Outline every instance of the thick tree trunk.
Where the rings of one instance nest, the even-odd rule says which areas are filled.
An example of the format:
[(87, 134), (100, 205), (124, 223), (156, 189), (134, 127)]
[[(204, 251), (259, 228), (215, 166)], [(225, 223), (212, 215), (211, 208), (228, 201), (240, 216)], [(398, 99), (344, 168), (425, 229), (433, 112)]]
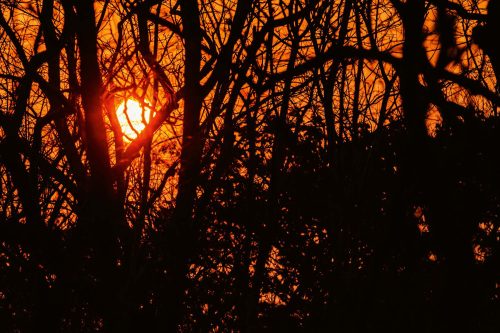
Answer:
[(160, 328), (168, 332), (174, 332), (178, 330), (178, 326), (183, 317), (182, 304), (185, 293), (190, 258), (195, 246), (196, 236), (192, 212), (196, 197), (196, 188), (199, 180), (202, 149), (202, 139), (200, 131), (200, 116), (202, 104), (202, 95), (200, 83), (201, 43), (201, 31), (198, 5), (196, 0), (186, 0), (181, 3), (181, 14), (183, 22), (183, 35), (185, 42), (184, 102), (183, 135), (176, 207), (170, 220), (166, 220), (165, 241), (167, 272), (167, 279), (164, 291), (161, 296)]
[(107, 139), (103, 116), (101, 96), (102, 92), (102, 78), (98, 63), (97, 32), (95, 20), (94, 3), (90, 0), (83, 0), (76, 3), (76, 20), (75, 24), (80, 54), (81, 95), (85, 118), (86, 148), (87, 158), (90, 169), (90, 180), (88, 192), (84, 199), (79, 224), (82, 249), (84, 256), (89, 250), (93, 257), (93, 264), (87, 263), (88, 274), (95, 274), (97, 282), (96, 296), (93, 300), (95, 306), (105, 319), (105, 326), (112, 331), (122, 331), (126, 317), (123, 312), (118, 299), (120, 290), (117, 262), (119, 258), (119, 250), (118, 237), (124, 229), (124, 218), (121, 214), (113, 184), (114, 183), (107, 144)]

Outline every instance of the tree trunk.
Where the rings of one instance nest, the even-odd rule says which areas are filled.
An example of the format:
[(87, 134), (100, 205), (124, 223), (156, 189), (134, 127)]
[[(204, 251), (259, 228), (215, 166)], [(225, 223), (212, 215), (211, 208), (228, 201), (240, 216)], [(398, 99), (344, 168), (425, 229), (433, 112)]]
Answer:
[(200, 83), (201, 43), (201, 33), (198, 4), (196, 0), (186, 0), (181, 3), (181, 14), (183, 22), (183, 36), (185, 40), (185, 63), (184, 80), (185, 88), (182, 149), (181, 150), (179, 178), (176, 205), (171, 219), (166, 221), (165, 242), (167, 273), (167, 279), (165, 289), (162, 293), (160, 303), (160, 328), (168, 332), (174, 332), (178, 330), (178, 326), (183, 316), (182, 305), (187, 283), (187, 274), (189, 266), (189, 260), (196, 244), (196, 235), (192, 212), (196, 198), (196, 188), (199, 180), (202, 149), (202, 140), (199, 123), (202, 104), (202, 95)]

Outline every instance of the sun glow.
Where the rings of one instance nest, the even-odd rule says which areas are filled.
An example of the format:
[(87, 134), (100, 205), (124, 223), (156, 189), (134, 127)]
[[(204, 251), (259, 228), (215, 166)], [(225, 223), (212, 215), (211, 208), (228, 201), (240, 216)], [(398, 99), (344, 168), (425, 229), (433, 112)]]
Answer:
[(116, 112), (118, 120), (125, 138), (131, 140), (137, 137), (138, 134), (144, 129), (148, 122), (150, 118), (150, 109), (146, 106), (141, 105), (138, 101), (132, 99), (128, 99), (119, 105)]

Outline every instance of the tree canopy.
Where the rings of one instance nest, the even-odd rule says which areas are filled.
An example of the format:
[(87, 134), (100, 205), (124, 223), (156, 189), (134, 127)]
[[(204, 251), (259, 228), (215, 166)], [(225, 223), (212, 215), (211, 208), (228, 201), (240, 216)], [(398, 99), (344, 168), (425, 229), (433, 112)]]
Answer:
[(496, 0), (164, 0), (70, 0), (0, 1), (0, 25), (0, 330), (7, 332), (281, 332), (497, 332), (500, 327), (500, 176), (499, 57), (496, 44), (500, 14)]

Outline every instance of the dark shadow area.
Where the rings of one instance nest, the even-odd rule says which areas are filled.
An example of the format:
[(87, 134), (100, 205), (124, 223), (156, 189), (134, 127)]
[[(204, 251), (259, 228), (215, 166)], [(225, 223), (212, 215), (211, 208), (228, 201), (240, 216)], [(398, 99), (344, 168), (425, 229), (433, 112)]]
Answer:
[(500, 128), (498, 78), (500, 74), (498, 47), (500, 1), (396, 0), (267, 0), (209, 1), (42, 0), (0, 2), (0, 332), (467, 332), (496, 333), (500, 331)]

